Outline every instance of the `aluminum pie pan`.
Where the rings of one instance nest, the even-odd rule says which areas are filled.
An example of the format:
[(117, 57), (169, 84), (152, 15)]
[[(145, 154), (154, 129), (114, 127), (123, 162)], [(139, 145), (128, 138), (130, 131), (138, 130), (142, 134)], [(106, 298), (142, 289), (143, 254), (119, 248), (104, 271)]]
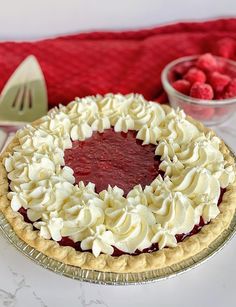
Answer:
[(80, 268), (62, 263), (51, 258), (50, 258), (27, 244), (18, 237), (1, 211), (0, 213), (0, 228), (5, 236), (11, 244), (19, 250), (23, 254), (41, 266), (56, 273), (76, 280), (98, 284), (115, 285), (127, 285), (148, 283), (163, 280), (178, 275), (198, 266), (200, 264), (204, 262), (222, 249), (230, 240), (236, 232), (236, 211), (228, 228), (219, 236), (204, 250), (194, 256), (184, 260), (179, 263), (163, 269), (159, 269), (140, 273), (114, 273), (94, 271)]
[[(236, 210), (229, 226), (206, 248), (197, 254), (167, 268), (154, 270), (138, 273), (123, 273), (101, 272), (93, 270), (83, 269), (70, 265), (65, 264), (49, 257), (32, 247), (18, 237), (2, 212), (0, 210), (0, 229), (9, 242), (24, 255), (39, 265), (58, 274), (80, 281), (88, 282), (97, 284), (114, 285), (129, 285), (142, 284), (159, 281), (173, 277), (188, 271), (196, 267), (218, 253), (232, 238), (236, 232)], [(236, 162), (236, 157), (232, 150), (228, 147), (230, 151)]]

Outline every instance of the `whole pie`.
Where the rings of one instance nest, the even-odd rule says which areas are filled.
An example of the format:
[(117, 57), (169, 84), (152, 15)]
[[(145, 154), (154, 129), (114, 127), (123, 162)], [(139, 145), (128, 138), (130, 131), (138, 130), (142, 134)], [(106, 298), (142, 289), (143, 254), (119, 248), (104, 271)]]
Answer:
[(113, 272), (140, 272), (168, 267), (194, 255), (206, 248), (228, 227), (235, 213), (236, 203), (235, 163), (232, 155), (224, 143), (212, 131), (190, 118), (181, 110), (175, 110), (167, 106), (145, 100), (141, 95), (131, 94), (127, 96), (108, 94), (77, 99), (66, 106), (60, 106), (50, 111), (48, 115), (18, 131), (14, 139), (2, 155), (0, 162), (0, 208), (18, 236), (29, 245), (48, 256), (64, 263), (86, 269)]

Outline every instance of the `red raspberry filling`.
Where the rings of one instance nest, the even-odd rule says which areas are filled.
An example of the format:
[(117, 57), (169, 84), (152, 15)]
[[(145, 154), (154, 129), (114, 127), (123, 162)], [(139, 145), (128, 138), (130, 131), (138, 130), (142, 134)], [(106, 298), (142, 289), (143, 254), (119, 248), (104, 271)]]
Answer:
[(78, 141), (73, 142), (73, 148), (65, 150), (65, 164), (73, 169), (77, 184), (81, 180), (86, 184), (90, 182), (95, 183), (96, 187), (96, 192), (100, 192), (108, 187), (108, 185), (117, 186), (123, 189), (126, 195), (135, 185), (139, 184), (143, 187), (150, 184), (155, 179), (159, 173), (159, 166), (160, 162), (155, 155), (156, 146), (151, 144), (142, 146), (142, 141), (136, 139), (136, 132), (128, 130), (128, 133), (117, 133), (112, 129), (108, 129), (102, 133), (94, 132), (92, 137), (82, 142)]

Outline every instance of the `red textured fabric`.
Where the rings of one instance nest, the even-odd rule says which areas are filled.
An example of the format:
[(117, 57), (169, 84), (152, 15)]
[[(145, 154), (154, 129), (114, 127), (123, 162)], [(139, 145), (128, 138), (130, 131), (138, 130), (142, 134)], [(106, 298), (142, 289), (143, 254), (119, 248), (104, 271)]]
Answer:
[(161, 87), (160, 74), (166, 64), (176, 58), (183, 56), (208, 52), (219, 55), (227, 56), (236, 59), (236, 48), (234, 44), (236, 36), (236, 19), (222, 19), (213, 21), (197, 23), (180, 23), (146, 30), (121, 32), (97, 32), (66, 36), (34, 42), (6, 42), (0, 43), (0, 90), (14, 70), (27, 55), (33, 54), (37, 57), (43, 70), (47, 83), (50, 106), (68, 102), (76, 96), (81, 97), (97, 93), (104, 94), (109, 92), (126, 94), (132, 92), (141, 93), (148, 99), (165, 101), (166, 98)]

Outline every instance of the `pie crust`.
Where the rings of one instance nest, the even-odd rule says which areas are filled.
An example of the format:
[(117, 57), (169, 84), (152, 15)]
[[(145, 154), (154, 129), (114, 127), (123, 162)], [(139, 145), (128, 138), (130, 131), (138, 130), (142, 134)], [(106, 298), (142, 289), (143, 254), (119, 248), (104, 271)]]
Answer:
[[(107, 272), (127, 273), (128, 272), (141, 272), (169, 267), (197, 254), (209, 246), (229, 225), (235, 213), (236, 205), (236, 181), (227, 187), (221, 203), (219, 204), (220, 214), (208, 224), (204, 226), (198, 233), (189, 237), (178, 243), (176, 247), (172, 248), (166, 248), (150, 253), (143, 253), (134, 256), (125, 254), (117, 257), (105, 254), (101, 254), (96, 258), (92, 253), (84, 251), (84, 252), (77, 251), (73, 248), (68, 246), (60, 246), (56, 241), (44, 239), (39, 235), (39, 231), (33, 229), (33, 225), (25, 222), (21, 214), (12, 210), (7, 195), (9, 191), (9, 184), (6, 171), (2, 160), (11, 153), (14, 147), (19, 144), (16, 137), (8, 146), (4, 153), (0, 156), (0, 209), (8, 220), (18, 237), (37, 250), (50, 257), (63, 263), (78, 267), (85, 269)], [(235, 172), (235, 163), (234, 158), (229, 150), (221, 139), (220, 150), (228, 164), (232, 165)], [(206, 133), (212, 131), (187, 115), (187, 119), (191, 122), (202, 132)], [(33, 123), (33, 126), (37, 126), (42, 122), (38, 120)], [(170, 110), (170, 106), (162, 105), (165, 110)]]

